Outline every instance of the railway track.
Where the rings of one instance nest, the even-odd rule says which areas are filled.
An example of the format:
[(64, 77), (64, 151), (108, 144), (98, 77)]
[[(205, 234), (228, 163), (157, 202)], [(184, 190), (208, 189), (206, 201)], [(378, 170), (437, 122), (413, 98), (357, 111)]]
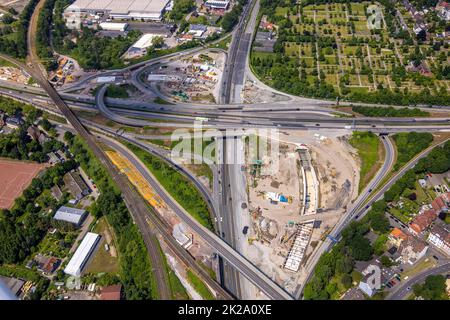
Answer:
[[(160, 254), (157, 236), (157, 232), (159, 232), (172, 251), (186, 263), (195, 272), (204, 279), (210, 278), (209, 275), (205, 275), (206, 271), (200, 268), (191, 256), (177, 244), (169, 232), (166, 225), (161, 222), (154, 211), (150, 209), (131, 187), (127, 179), (121, 174), (117, 170), (97, 143), (95, 139), (83, 125), (47, 80), (44, 74), (36, 52), (35, 39), (39, 10), (45, 0), (41, 0), (33, 13), (30, 24), (27, 37), (28, 50), (27, 65), (8, 57), (6, 59), (27, 71), (39, 84), (45, 91), (55, 104), (67, 120), (86, 143), (93, 153), (105, 167), (122, 192), (122, 197), (134, 221), (138, 227), (141, 233), (152, 263), (153, 269), (157, 284), (158, 294), (160, 299), (167, 300), (172, 298), (168, 277), (162, 255)], [(226, 298), (230, 298), (228, 294), (220, 291), (221, 287), (217, 284), (220, 289), (215, 288), (214, 282), (210, 285)]]

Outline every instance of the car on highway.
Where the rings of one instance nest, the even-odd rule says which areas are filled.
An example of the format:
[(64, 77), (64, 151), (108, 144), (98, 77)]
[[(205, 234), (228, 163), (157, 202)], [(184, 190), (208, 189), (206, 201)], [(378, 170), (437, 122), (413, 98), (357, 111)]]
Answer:
[(243, 234), (246, 235), (248, 232), (249, 227), (248, 226), (244, 226), (243, 230)]

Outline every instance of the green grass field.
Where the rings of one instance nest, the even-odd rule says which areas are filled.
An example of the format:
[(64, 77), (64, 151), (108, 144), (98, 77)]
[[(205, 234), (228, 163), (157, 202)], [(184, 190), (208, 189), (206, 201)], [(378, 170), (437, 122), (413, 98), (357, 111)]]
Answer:
[(206, 285), (202, 282), (200, 278), (198, 278), (191, 270), (187, 270), (187, 278), (190, 283), (199, 294), (206, 300), (215, 300), (215, 298), (211, 292)]
[(361, 162), (359, 190), (360, 191), (363, 189), (376, 173), (381, 165), (383, 160), (381, 156), (381, 142), (375, 134), (368, 132), (354, 132), (349, 142), (354, 148), (358, 150), (358, 154), (360, 158)]
[(190, 181), (177, 171), (172, 168), (162, 160), (150, 154), (144, 150), (128, 142), (123, 142), (147, 167), (170, 195), (189, 213), (200, 223), (211, 230), (213, 230), (213, 226), (207, 205), (199, 191), (192, 185)]

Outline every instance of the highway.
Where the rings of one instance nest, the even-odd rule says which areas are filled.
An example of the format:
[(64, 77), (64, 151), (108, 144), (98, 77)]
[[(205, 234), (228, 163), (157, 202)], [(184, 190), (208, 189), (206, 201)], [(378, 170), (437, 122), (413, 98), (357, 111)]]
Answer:
[[(150, 229), (157, 228), (161, 237), (168, 246), (172, 253), (180, 259), (186, 267), (191, 269), (217, 293), (219, 298), (230, 300), (234, 298), (215, 281), (210, 276), (192, 257), (191, 255), (178, 244), (171, 234), (171, 228), (159, 218), (157, 213), (149, 206), (145, 204), (147, 212), (142, 215), (143, 219), (136, 220), (134, 215), (132, 215), (135, 222), (144, 226), (141, 232), (146, 242), (149, 235)], [(143, 143), (138, 140), (131, 138), (125, 135), (119, 137), (144, 149), (150, 153), (163, 159), (173, 166), (177, 168), (180, 172), (186, 176), (198, 187), (208, 204), (210, 204), (210, 196), (205, 186), (191, 173), (182, 167), (178, 167), (163, 151)], [(98, 137), (102, 142), (114, 146), (116, 150), (120, 144), (113, 140), (109, 139), (104, 135), (116, 136), (115, 130), (96, 124), (86, 120), (82, 122), (94, 130), (102, 133)], [(69, 125), (58, 124), (67, 130), (74, 131)], [(141, 203), (145, 203), (141, 197), (137, 196), (135, 202)], [(124, 176), (119, 174), (120, 179), (126, 179)], [(164, 270), (157, 266), (158, 271)], [(157, 239), (153, 238), (155, 245)], [(118, 171), (114, 166), (114, 172)], [(127, 181), (125, 185), (130, 185)], [(44, 110), (49, 111), (46, 107)]]
[(222, 239), (202, 225), (179, 205), (163, 187), (159, 183), (152, 175), (146, 166), (141, 162), (129, 151), (123, 146), (112, 140), (108, 140), (106, 144), (118, 151), (124, 156), (133, 164), (155, 191), (169, 207), (173, 209), (177, 215), (185, 224), (214, 248), (217, 250), (218, 254), (258, 287), (269, 297), (276, 300), (291, 300), (292, 298), (288, 293), (264, 274), (250, 262), (232, 248)]
[[(225, 67), (221, 94), (223, 98), (222, 105), (208, 106), (194, 106), (186, 105), (165, 106), (125, 100), (105, 100), (111, 107), (106, 106), (104, 95), (107, 86), (101, 88), (95, 98), (78, 96), (66, 92), (75, 90), (99, 76), (132, 74), (133, 78), (146, 67), (165, 61), (204, 50), (204, 46), (147, 61), (119, 70), (108, 71), (89, 76), (74, 84), (61, 88), (61, 96), (48, 82), (35, 51), (35, 40), (37, 17), (44, 1), (40, 1), (31, 19), (28, 37), (29, 56), (27, 66), (6, 56), (5, 58), (28, 72), (37, 82), (58, 108), (62, 114), (84, 140), (117, 183), (133, 218), (143, 235), (146, 246), (155, 269), (159, 293), (162, 299), (170, 299), (170, 290), (162, 259), (157, 248), (157, 234), (167, 237), (172, 250), (196, 272), (203, 275), (195, 262), (186, 257), (186, 252), (174, 243), (167, 227), (130, 186), (126, 178), (118, 172), (98, 145), (96, 139), (91, 135), (64, 100), (71, 100), (71, 107), (92, 109), (89, 105), (94, 104), (104, 116), (116, 122), (132, 126), (177, 126), (190, 127), (197, 116), (208, 117), (205, 128), (236, 128), (277, 127), (285, 129), (348, 129), (343, 127), (351, 124), (351, 130), (369, 130), (375, 132), (420, 131), (433, 131), (450, 130), (450, 120), (444, 117), (431, 119), (423, 118), (412, 119), (396, 118), (357, 118), (351, 119), (337, 118), (330, 115), (336, 110), (322, 107), (330, 105), (330, 101), (308, 99), (285, 103), (263, 104), (255, 106), (230, 106), (230, 103), (239, 102), (237, 92), (247, 69), (248, 52), (251, 42), (251, 35), (255, 26), (251, 24), (256, 15), (257, 9), (248, 14), (255, 1), (245, 7), (239, 23), (233, 32), (233, 38)], [(247, 260), (234, 250), (235, 233), (233, 219), (233, 206), (230, 185), (230, 174), (226, 165), (218, 167), (221, 187), (220, 213), (214, 207), (215, 200), (210, 197), (209, 193), (196, 184), (216, 217), (224, 217), (226, 221), (220, 228), (220, 234), (226, 232), (223, 240), (199, 224), (174, 201), (147, 172), (146, 180), (155, 188), (182, 219), (192, 229), (213, 246), (224, 260), (225, 274), (229, 274), (232, 280), (228, 285), (236, 296), (239, 296), (239, 278), (238, 271), (259, 288), (271, 299), (293, 299), (290, 295)], [(373, 191), (393, 165), (392, 144), (389, 139), (382, 139), (386, 152), (385, 162), (375, 177), (363, 191), (351, 208), (334, 228), (331, 235), (338, 239), (342, 230), (352, 219), (361, 219), (371, 204), (383, 195), (385, 191), (421, 157), (427, 155), (422, 153), (397, 174), (384, 186), (373, 195)], [(333, 243), (327, 238), (316, 255), (310, 258), (308, 265), (312, 269), (322, 253), (329, 250)], [(111, 143), (114, 147), (128, 156), (131, 162), (132, 157), (122, 145)], [(137, 161), (132, 163), (141, 169), (143, 176), (146, 168)], [(218, 287), (218, 292), (225, 298), (231, 297)], [(227, 153), (226, 139), (223, 139), (223, 154)], [(166, 123), (152, 122), (146, 119), (161, 119)], [(39, 92), (38, 88), (23, 88), (32, 92)], [(143, 144), (139, 146), (151, 152), (149, 146)], [(247, 17), (252, 17), (247, 30), (246, 22)], [(157, 156), (167, 157), (152, 150)], [(138, 145), (136, 139), (128, 138)], [(302, 294), (300, 287), (296, 294)], [(191, 177), (191, 181), (197, 181)]]
[[(117, 171), (94, 139), (55, 90), (50, 84), (42, 73), (42, 67), (36, 54), (35, 39), (37, 21), (37, 17), (44, 1), (41, 0), (32, 16), (28, 33), (28, 47), (29, 53), (27, 65), (21, 65), (39, 84), (53, 101), (67, 120), (86, 143), (93, 153), (105, 167), (122, 192), (123, 198), (133, 219), (138, 226), (149, 254), (150, 260), (154, 270), (154, 274), (159, 298), (164, 300), (171, 299), (171, 293), (168, 276), (165, 270), (165, 263), (164, 258), (160, 253), (155, 231), (150, 229), (145, 217), (148, 211), (147, 207), (141, 199), (137, 199), (136, 195), (126, 180)], [(20, 62), (7, 58), (14, 63), (20, 65)]]
[[(236, 90), (236, 86), (243, 87), (245, 67), (241, 65), (243, 55), (245, 62), (250, 45), (250, 37), (244, 34), (247, 19), (252, 19), (256, 17), (255, 10), (252, 10), (248, 18), (249, 9), (254, 9), (255, 0), (250, 0), (244, 7), (237, 26), (233, 35), (226, 59), (221, 81), (222, 81), (219, 92), (219, 101), (228, 104), (239, 99), (235, 97), (237, 92), (240, 96), (240, 91)], [(236, 150), (230, 149), (236, 146), (228, 139), (217, 139), (218, 149), (218, 162), (215, 168), (217, 171), (213, 176), (218, 179), (219, 189), (219, 193), (215, 202), (219, 204), (220, 216), (220, 231), (223, 238), (232, 248), (236, 249), (236, 233), (234, 220), (237, 213), (233, 207), (232, 189), (230, 175), (230, 165), (228, 159), (229, 154), (235, 154)], [(241, 283), (238, 273), (225, 261), (222, 266), (223, 274), (223, 284), (238, 297), (242, 299)], [(209, 117), (205, 112), (203, 115)]]
[[(163, 200), (167, 203), (169, 207), (173, 208), (186, 224), (217, 250), (219, 254), (257, 286), (268, 296), (276, 300), (292, 299), (292, 297), (283, 289), (275, 283), (252, 264), (234, 250), (225, 242), (210, 231), (201, 225), (179, 206), (161, 187), (157, 181), (150, 179), (147, 172), (146, 177), (157, 192), (162, 195)], [(82, 125), (80, 121), (75, 117), (68, 107), (60, 107), (59, 101), (63, 99), (54, 97), (53, 101), (59, 106), (61, 112), (75, 128), (78, 133), (83, 137), (99, 159), (108, 169), (113, 178), (118, 184), (123, 194), (124, 199), (141, 231), (145, 240), (145, 235), (148, 234), (148, 223), (146, 219), (149, 217), (153, 218), (152, 223), (162, 235), (166, 234), (165, 241), (171, 240), (175, 241), (162, 222), (155, 218), (155, 212), (148, 213), (148, 208), (143, 202), (141, 198), (131, 188), (125, 177), (119, 173), (93, 139), (93, 138)], [(140, 209), (141, 214), (133, 214), (135, 209)], [(140, 165), (139, 170), (147, 170)], [(175, 245), (180, 249), (186, 253), (179, 245)], [(134, 159), (133, 164), (139, 165)], [(48, 95), (53, 96), (51, 90)], [(135, 158), (129, 157), (130, 161)], [(156, 269), (164, 270), (162, 267)], [(71, 113), (66, 113), (68, 109)]]
[(450, 263), (448, 260), (447, 262), (438, 266), (434, 268), (425, 270), (420, 273), (412, 278), (411, 278), (406, 281), (400, 282), (398, 286), (388, 295), (387, 300), (402, 300), (408, 297), (412, 292), (412, 285), (423, 283), (427, 277), (431, 275), (446, 274), (450, 273)]

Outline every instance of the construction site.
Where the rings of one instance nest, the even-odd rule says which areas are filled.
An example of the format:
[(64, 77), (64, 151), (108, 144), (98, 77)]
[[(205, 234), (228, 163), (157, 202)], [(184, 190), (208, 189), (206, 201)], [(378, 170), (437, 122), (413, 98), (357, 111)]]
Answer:
[(281, 132), (279, 137), (280, 157), (278, 164), (272, 158), (250, 159), (246, 166), (246, 173), (248, 189), (249, 215), (250, 226), (247, 239), (248, 244), (244, 246), (244, 254), (264, 272), (289, 291), (294, 292), (298, 282), (305, 280), (303, 270), (312, 252), (325, 237), (344, 212), (348, 203), (357, 196), (358, 177), (358, 166), (351, 149), (343, 138), (332, 132), (326, 136), (306, 131), (298, 133), (294, 132)]
[(49, 74), (49, 78), (51, 83), (57, 86), (61, 86), (72, 82), (79, 78), (77, 74), (82, 71), (77, 62), (73, 59), (64, 56), (60, 56), (57, 61), (58, 65), (57, 69)]
[[(112, 162), (122, 173), (126, 175), (128, 179), (142, 196), (169, 225), (172, 230), (172, 235), (181, 247), (187, 250), (196, 260), (200, 261), (206, 268), (211, 269), (214, 273), (218, 273), (217, 266), (217, 261), (214, 249), (200, 237), (196, 236), (196, 234), (182, 222), (176, 214), (166, 204), (129, 160), (116, 151), (110, 150), (106, 150), (105, 152)], [(170, 257), (170, 264), (177, 267), (177, 272), (186, 272), (181, 270), (185, 266), (175, 257)], [(161, 246), (166, 246), (161, 240)]]
[(241, 94), (241, 98), (243, 103), (253, 104), (275, 102), (288, 101), (289, 99), (287, 96), (272, 92), (273, 91), (266, 90), (258, 84), (256, 80), (246, 79), (244, 87)]
[(214, 51), (209, 51), (205, 53), (201, 53), (178, 60), (153, 70), (146, 76), (146, 81), (152, 84), (155, 89), (165, 96), (172, 100), (184, 102), (209, 103), (217, 103), (219, 95), (219, 85), (225, 60), (225, 53)]
[(27, 84), (29, 83), (31, 78), (29, 74), (24, 71), (14, 67), (7, 66), (4, 66), (0, 67), (0, 80), (14, 82), (20, 84)]

